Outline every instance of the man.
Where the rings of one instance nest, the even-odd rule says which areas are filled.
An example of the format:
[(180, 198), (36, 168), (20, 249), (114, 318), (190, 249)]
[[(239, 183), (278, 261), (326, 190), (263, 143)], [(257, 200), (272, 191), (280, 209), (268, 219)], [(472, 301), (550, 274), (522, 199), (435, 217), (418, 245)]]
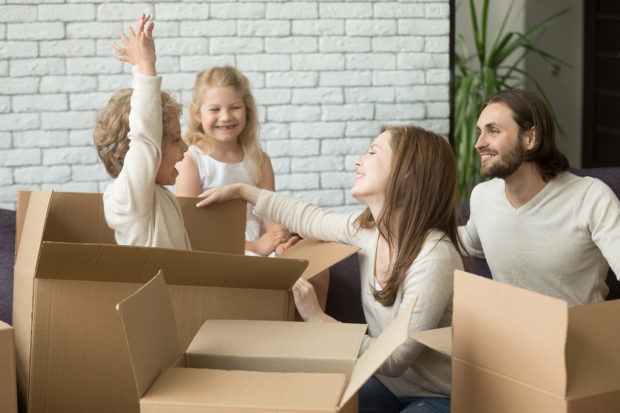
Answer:
[(603, 301), (608, 292), (605, 280), (609, 267), (620, 277), (620, 203), (611, 189), (600, 180), (588, 177), (580, 178), (568, 172), (568, 161), (557, 149), (554, 142), (554, 126), (549, 110), (537, 95), (520, 90), (505, 90), (490, 96), (485, 103), (477, 124), (479, 138), (475, 146), (481, 157), (481, 175), (495, 179), (477, 185), (472, 192), (470, 203), (471, 215), (467, 225), (458, 228), (465, 247), (471, 255), (486, 259), (495, 280), (563, 299), (571, 306)]

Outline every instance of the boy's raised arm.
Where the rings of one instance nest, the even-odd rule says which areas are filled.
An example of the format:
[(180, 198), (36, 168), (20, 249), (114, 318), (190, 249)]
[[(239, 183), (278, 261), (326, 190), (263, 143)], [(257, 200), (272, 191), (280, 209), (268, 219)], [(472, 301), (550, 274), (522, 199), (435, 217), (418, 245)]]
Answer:
[(113, 47), (120, 55), (115, 54), (114, 57), (119, 60), (130, 63), (132, 65), (139, 65), (138, 71), (145, 75), (156, 76), (156, 71), (155, 64), (156, 58), (154, 42), (152, 34), (154, 23), (149, 21), (151, 15), (142, 13), (138, 19), (136, 26), (136, 32), (134, 32), (131, 26), (128, 28), (129, 38), (123, 33), (121, 33), (121, 38), (124, 45), (124, 48), (113, 42)]

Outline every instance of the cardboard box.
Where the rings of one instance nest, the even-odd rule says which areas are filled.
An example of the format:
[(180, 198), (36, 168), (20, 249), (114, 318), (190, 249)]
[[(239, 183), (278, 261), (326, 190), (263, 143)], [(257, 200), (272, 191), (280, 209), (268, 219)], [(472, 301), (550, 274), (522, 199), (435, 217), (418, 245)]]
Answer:
[[(203, 209), (194, 208), (195, 199), (180, 199), (186, 225), (194, 248), (210, 249), (218, 252), (188, 251), (115, 245), (113, 234), (104, 221), (101, 195), (37, 191), (21, 197), (19, 207), (28, 209), (17, 213), (22, 216), (15, 268), (13, 315), (16, 342), (17, 374), (20, 407), (32, 413), (47, 412), (137, 412), (139, 407), (122, 327), (114, 306), (123, 298), (130, 294), (162, 268), (168, 276), (180, 341), (186, 346), (207, 318), (239, 318), (273, 320), (288, 320), (294, 317), (294, 304), (289, 289), (306, 267), (307, 260), (249, 257), (226, 252), (244, 254), (245, 202), (235, 201)], [(358, 248), (337, 244), (323, 244), (323, 249), (339, 251), (341, 259), (355, 252)], [(320, 257), (307, 256), (311, 262), (316, 258), (328, 267), (333, 255), (325, 253)]]
[(162, 272), (117, 306), (122, 318), (140, 401), (140, 412), (202, 412), (223, 411), (246, 412), (357, 412), (357, 390), (407, 338), (414, 302), (395, 319), (358, 359), (358, 354), (367, 326), (357, 324), (260, 321), (218, 320), (205, 322), (184, 353), (179, 343), (169, 296)]
[(452, 392), (451, 411), (455, 413), (528, 412), (555, 413), (610, 413), (620, 411), (620, 300), (616, 300), (569, 308), (565, 301), (456, 270), (455, 280), (453, 328), (414, 333), (411, 337), (432, 348), (452, 356)]
[(7, 413), (17, 413), (17, 398), (16, 375), (15, 357), (14, 334), (13, 328), (5, 322), (0, 321), (0, 412)]

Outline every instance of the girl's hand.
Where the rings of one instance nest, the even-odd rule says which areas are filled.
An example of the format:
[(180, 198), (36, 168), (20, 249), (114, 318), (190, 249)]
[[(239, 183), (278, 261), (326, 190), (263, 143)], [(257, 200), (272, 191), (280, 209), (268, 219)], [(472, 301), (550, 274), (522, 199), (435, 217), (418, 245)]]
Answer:
[(300, 239), (298, 236), (294, 236), (290, 238), (286, 242), (279, 244), (275, 249), (276, 256), (277, 256), (281, 254), (297, 243)]
[(295, 283), (292, 288), (295, 303), (297, 310), (304, 321), (317, 322), (324, 321), (327, 316), (320, 307), (316, 293), (312, 284), (302, 277), (300, 277)]
[(246, 248), (248, 245), (250, 250), (258, 254), (263, 256), (267, 256), (276, 249), (276, 247), (285, 243), (290, 236), (289, 232), (279, 231), (267, 231), (257, 240), (251, 243), (250, 242), (246, 243)]
[(156, 74), (155, 69), (155, 63), (156, 57), (154, 43), (152, 36), (152, 31), (154, 26), (153, 22), (149, 22), (150, 15), (142, 13), (138, 19), (136, 26), (136, 31), (134, 32), (131, 26), (128, 28), (129, 38), (123, 33), (121, 33), (121, 39), (125, 48), (113, 43), (113, 47), (120, 55), (113, 55), (116, 59), (127, 62), (133, 65), (139, 65), (140, 73), (153, 76)]
[(216, 203), (221, 203), (233, 199), (239, 199), (238, 188), (239, 184), (233, 184), (214, 188), (205, 191), (197, 196), (203, 199), (196, 204), (197, 207), (202, 207)]

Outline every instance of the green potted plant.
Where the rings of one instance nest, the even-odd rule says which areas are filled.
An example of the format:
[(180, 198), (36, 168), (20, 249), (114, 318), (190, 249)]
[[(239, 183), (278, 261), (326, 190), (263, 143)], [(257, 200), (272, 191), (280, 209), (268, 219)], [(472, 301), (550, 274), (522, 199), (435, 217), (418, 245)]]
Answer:
[[(470, 0), (471, 26), (476, 51), (470, 55), (462, 34), (457, 34), (456, 39), (461, 49), (461, 53), (455, 53), (455, 99), (454, 145), (458, 168), (459, 187), (461, 202), (467, 201), (472, 188), (484, 179), (480, 176), (480, 159), (474, 147), (477, 139), (476, 125), (482, 103), (492, 94), (503, 89), (523, 87), (523, 79), (533, 85), (546, 102), (551, 110), (556, 125), (561, 133), (564, 133), (557, 121), (552, 107), (540, 84), (529, 74), (518, 67), (520, 63), (529, 52), (534, 52), (554, 69), (559, 65), (570, 65), (537, 48), (535, 44), (546, 28), (556, 19), (570, 10), (565, 9), (547, 18), (524, 33), (511, 31), (504, 34), (504, 29), (512, 10), (512, 1), (492, 42), (487, 41), (487, 22), (490, 0), (484, 0), (481, 16), (479, 20), (474, 0)], [(513, 63), (506, 62), (514, 57)]]

